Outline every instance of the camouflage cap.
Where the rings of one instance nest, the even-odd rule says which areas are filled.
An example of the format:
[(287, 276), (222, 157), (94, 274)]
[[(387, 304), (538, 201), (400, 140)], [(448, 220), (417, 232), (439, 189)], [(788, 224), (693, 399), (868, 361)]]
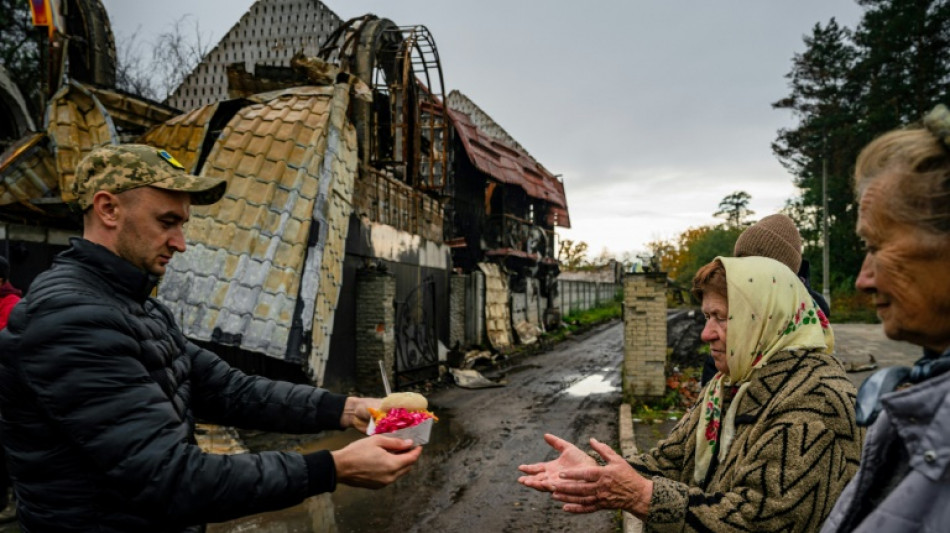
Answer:
[(73, 190), (82, 211), (91, 206), (96, 192), (103, 191), (117, 193), (144, 186), (148, 186), (171, 191), (189, 192), (193, 205), (205, 205), (217, 202), (224, 194), (227, 184), (224, 179), (195, 176), (186, 172), (184, 166), (165, 150), (146, 145), (132, 144), (106, 145), (95, 148), (82, 159), (77, 167)]

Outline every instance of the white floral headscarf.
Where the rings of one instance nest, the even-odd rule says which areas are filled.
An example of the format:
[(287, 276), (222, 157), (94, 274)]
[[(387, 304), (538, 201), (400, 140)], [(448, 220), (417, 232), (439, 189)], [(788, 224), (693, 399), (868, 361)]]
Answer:
[[(719, 258), (726, 270), (728, 317), (726, 348), (730, 375), (719, 372), (706, 387), (701, 405), (702, 416), (697, 427), (694, 479), (698, 484), (704, 481), (718, 443), (718, 456), (721, 461), (725, 458), (735, 434), (735, 416), (739, 403), (757, 369), (765, 366), (774, 354), (784, 351), (819, 349), (832, 354), (834, 342), (827, 319), (815, 303), (800, 279), (786, 265), (769, 258), (761, 257)], [(724, 387), (739, 386), (724, 418), (722, 412)]]

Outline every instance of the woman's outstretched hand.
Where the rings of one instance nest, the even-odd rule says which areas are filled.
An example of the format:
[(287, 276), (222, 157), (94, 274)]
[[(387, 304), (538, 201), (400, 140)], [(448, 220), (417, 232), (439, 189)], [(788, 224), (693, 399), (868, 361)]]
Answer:
[(596, 465), (565, 469), (559, 472), (556, 479), (547, 483), (553, 488), (552, 498), (565, 504), (562, 510), (573, 513), (587, 513), (602, 509), (623, 509), (644, 520), (648, 512), (653, 490), (653, 482), (643, 477), (630, 466), (628, 462), (608, 446), (594, 439), (590, 439), (591, 446), (607, 463), (603, 466)]
[(549, 445), (560, 453), (559, 458), (546, 462), (519, 466), (519, 470), (527, 475), (518, 478), (518, 482), (526, 486), (540, 491), (553, 492), (553, 482), (557, 481), (560, 473), (572, 469), (597, 466), (597, 462), (586, 453), (572, 444), (551, 434), (545, 434), (544, 439)]

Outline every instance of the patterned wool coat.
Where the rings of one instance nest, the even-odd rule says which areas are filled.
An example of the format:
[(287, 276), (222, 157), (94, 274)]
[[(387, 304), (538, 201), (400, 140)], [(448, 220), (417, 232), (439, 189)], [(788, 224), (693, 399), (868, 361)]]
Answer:
[(655, 483), (645, 526), (646, 531), (736, 531), (803, 532), (818, 531), (844, 488), (858, 468), (864, 430), (855, 424), (855, 390), (839, 363), (830, 356), (816, 352), (778, 352), (768, 364), (757, 371), (738, 407), (735, 438), (724, 460), (711, 467), (703, 488), (693, 481), (697, 427), (702, 410), (695, 406), (655, 449), (632, 460), (632, 466)]

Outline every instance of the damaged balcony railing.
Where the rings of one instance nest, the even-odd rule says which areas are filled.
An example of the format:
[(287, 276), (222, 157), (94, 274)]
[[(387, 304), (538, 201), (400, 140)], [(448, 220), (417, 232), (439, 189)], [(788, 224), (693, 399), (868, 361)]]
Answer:
[(508, 214), (490, 216), (488, 222), (488, 230), (489, 239), (488, 244), (490, 249), (506, 249), (515, 250), (530, 255), (536, 255), (539, 260), (545, 257), (554, 258), (554, 231), (546, 229), (530, 221)]
[(415, 234), (434, 242), (441, 242), (443, 235), (443, 211), (441, 202), (377, 170), (361, 165), (361, 171), (355, 186), (354, 202), (357, 214), (367, 216), (371, 222), (390, 225), (398, 229)]

